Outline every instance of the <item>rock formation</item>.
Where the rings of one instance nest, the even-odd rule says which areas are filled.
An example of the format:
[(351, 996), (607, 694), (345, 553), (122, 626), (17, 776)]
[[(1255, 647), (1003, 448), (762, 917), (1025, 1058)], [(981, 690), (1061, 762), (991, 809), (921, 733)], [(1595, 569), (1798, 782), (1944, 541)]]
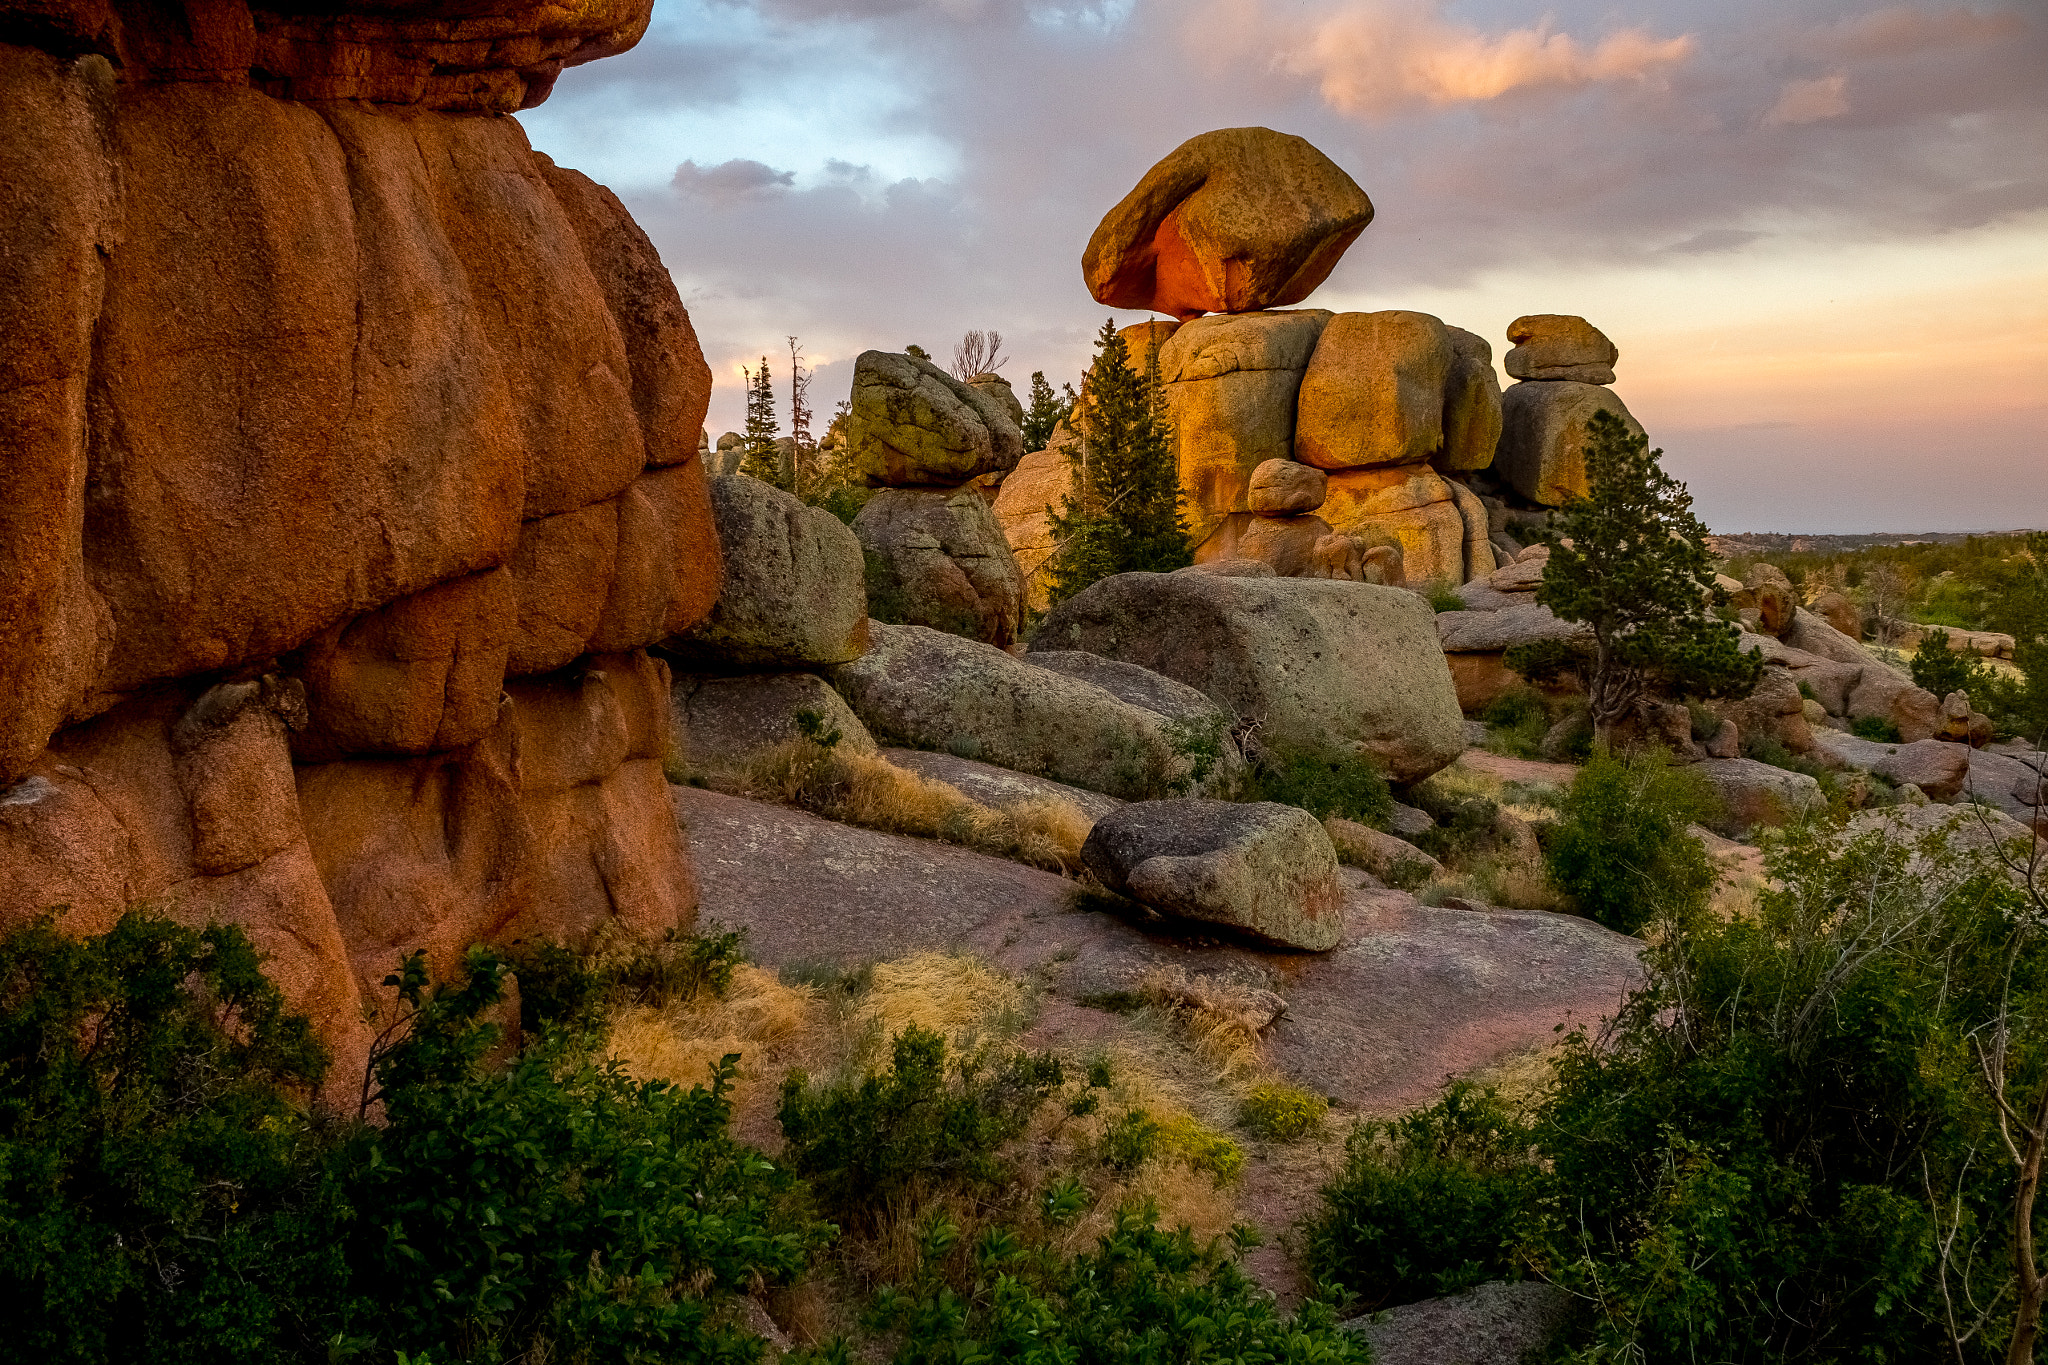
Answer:
[(1399, 586), (1404, 581), (1399, 544), (1372, 544), (1361, 536), (1337, 534), (1315, 511), (1325, 503), (1328, 481), (1320, 470), (1285, 458), (1265, 461), (1252, 472), (1247, 496), (1251, 511), (1231, 513), (1196, 550), (1197, 565), (1249, 560), (1269, 564), (1277, 577), (1324, 578)]
[(878, 621), (931, 627), (1004, 648), (1013, 643), (1022, 624), (1025, 601), (1024, 578), (1003, 525), (974, 481), (1014, 470), (1022, 456), (1021, 407), (1006, 380), (985, 374), (966, 384), (914, 356), (868, 351), (858, 358), (846, 431), (848, 463), (868, 484), (880, 487), (853, 524), (868, 561), (867, 608)]
[(1217, 130), (1194, 137), (1159, 162), (1102, 221), (1088, 243), (1082, 264), (1092, 297), (1110, 307), (1151, 310), (1184, 319), (1207, 312), (1236, 313), (1292, 304), (1312, 293), (1371, 219), (1373, 206), (1352, 179), (1304, 139), (1256, 127)]
[(343, 1058), (362, 1058), (361, 1007), (404, 951), (424, 946), (443, 968), (465, 943), (528, 934), (576, 935), (604, 917), (660, 930), (693, 913), (687, 853), (660, 775), (668, 743), (667, 668), (643, 651), (706, 614), (722, 573), (697, 451), (711, 379), (678, 296), (651, 245), (609, 191), (531, 151), (516, 120), (487, 116), (537, 104), (563, 66), (625, 49), (646, 27), (645, 0), (576, 6), (252, 9), (243, 4), (55, 3), (14, 11), (0, 48), (0, 280), (0, 437), (8, 451), (0, 511), (0, 867), (0, 923), (66, 904), (65, 929), (95, 933), (133, 902), (242, 925)]
[(1613, 382), (1618, 350), (1607, 337), (1580, 317), (1532, 314), (1510, 324), (1508, 335), (1514, 346), (1503, 363), (1511, 376), (1521, 380), (1502, 395), (1502, 428), (1495, 462), (1500, 476), (1522, 496), (1544, 506), (1560, 506), (1567, 498), (1588, 494), (1583, 454), (1588, 424), (1595, 413), (1605, 409), (1621, 419), (1634, 434), (1643, 430), (1607, 385)]

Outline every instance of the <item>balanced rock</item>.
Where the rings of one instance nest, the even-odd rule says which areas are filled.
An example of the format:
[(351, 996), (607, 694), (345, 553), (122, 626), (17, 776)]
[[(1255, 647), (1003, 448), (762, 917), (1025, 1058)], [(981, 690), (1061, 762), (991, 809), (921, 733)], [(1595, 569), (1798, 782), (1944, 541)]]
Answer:
[(1325, 952), (1342, 941), (1344, 896), (1331, 840), (1315, 817), (1300, 808), (1270, 802), (1240, 803), (1205, 800), (1164, 800), (1130, 804), (1097, 820), (1082, 850), (1082, 862), (1107, 887), (1166, 915), (1226, 926), (1273, 944)]
[(1503, 363), (1508, 374), (1516, 380), (1572, 381), (1603, 385), (1614, 383), (1618, 350), (1602, 332), (1582, 318), (1568, 315), (1528, 315), (1511, 322), (1507, 334), (1512, 346)]
[(1097, 227), (1083, 254), (1083, 276), (1094, 299), (1110, 307), (1154, 311), (1185, 319), (1204, 313), (1241, 313), (1298, 303), (1321, 283), (1372, 217), (1373, 205), (1352, 179), (1304, 139), (1258, 127), (1215, 130), (1190, 139), (1153, 167)]
[(1257, 740), (1270, 754), (1341, 764), (1368, 758), (1396, 782), (1415, 782), (1453, 761), (1463, 748), (1463, 721), (1427, 603), (1410, 592), (1366, 584), (1282, 578), (1245, 578), (1184, 571), (1172, 574), (1126, 573), (1103, 579), (1052, 610), (1034, 637), (1034, 649), (1077, 649), (1135, 664), (1197, 688), (1231, 716), (1258, 723)]
[(1605, 410), (1620, 418), (1632, 433), (1641, 435), (1642, 429), (1611, 389), (1588, 383), (1569, 381), (1527, 381), (1510, 386), (1502, 397), (1503, 426), (1494, 464), (1500, 475), (1525, 497), (1545, 506), (1561, 506), (1569, 497), (1585, 497), (1589, 491), (1584, 460), (1587, 426), (1595, 412)]
[(1228, 513), (1248, 510), (1251, 474), (1266, 461), (1292, 459), (1296, 432), (1296, 408), (1303, 375), (1330, 314), (1320, 309), (1199, 318), (1181, 326), (1160, 349), (1160, 374), (1171, 422), (1180, 484), (1185, 493), (1191, 533), (1198, 545)]
[(1446, 385), (1454, 356), (1447, 328), (1427, 313), (1395, 311), (1338, 314), (1323, 328), (1302, 379), (1296, 421), (1294, 458), (1326, 470), (1370, 468), (1423, 462), (1442, 448)]
[(868, 644), (863, 548), (853, 531), (827, 510), (807, 506), (788, 493), (755, 479), (734, 475), (710, 480), (711, 501), (725, 557), (723, 587), (714, 608), (703, 622), (665, 642), (667, 651), (684, 666), (705, 671), (757, 672), (761, 670), (838, 664), (861, 656)]
[(673, 682), (670, 707), (674, 750), (693, 769), (740, 764), (770, 748), (806, 736), (804, 714), (809, 713), (814, 738), (838, 737), (832, 743), (853, 753), (874, 754), (878, 749), (871, 735), (835, 690), (822, 677), (805, 671), (732, 676), (678, 675)]
[(1016, 639), (1024, 614), (1024, 585), (1018, 564), (993, 509), (977, 488), (948, 489), (879, 489), (857, 515), (852, 528), (865, 550), (867, 609), (873, 619), (896, 624), (922, 625), (1006, 649)]
[(1452, 361), (1445, 380), (1442, 424), (1443, 444), (1432, 461), (1439, 470), (1464, 472), (1486, 468), (1492, 465), (1502, 428), (1502, 396), (1492, 363), (1491, 347), (1483, 337), (1461, 328), (1445, 327), (1452, 351)]
[(886, 742), (945, 752), (1128, 799), (1142, 799), (1199, 789), (1199, 757), (1182, 728), (1157, 712), (1131, 703), (1096, 684), (1027, 663), (1002, 650), (923, 627), (873, 624), (873, 647), (865, 657), (831, 671), (831, 680), (875, 737)]
[(1252, 471), (1247, 498), (1250, 511), (1263, 516), (1284, 516), (1314, 512), (1323, 505), (1327, 495), (1327, 477), (1321, 470), (1292, 460), (1274, 459), (1263, 462)]
[(956, 486), (983, 474), (1013, 469), (1022, 455), (1021, 432), (1001, 399), (957, 380), (935, 365), (912, 356), (870, 350), (857, 358), (850, 407), (845, 429), (852, 469), (871, 486)]

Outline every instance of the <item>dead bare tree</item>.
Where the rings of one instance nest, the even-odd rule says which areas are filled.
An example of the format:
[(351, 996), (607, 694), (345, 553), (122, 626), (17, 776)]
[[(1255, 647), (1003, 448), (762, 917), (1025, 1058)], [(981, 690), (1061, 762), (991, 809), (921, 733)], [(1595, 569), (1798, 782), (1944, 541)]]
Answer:
[(801, 500), (807, 484), (815, 484), (816, 445), (812, 438), (810, 427), (812, 413), (807, 402), (807, 393), (815, 372), (803, 368), (800, 339), (793, 335), (788, 337), (791, 360), (791, 402), (792, 478), (793, 490)]
[(1009, 358), (1001, 354), (1002, 339), (998, 331), (977, 329), (968, 331), (954, 349), (950, 372), (957, 378), (964, 382), (980, 374), (996, 372)]

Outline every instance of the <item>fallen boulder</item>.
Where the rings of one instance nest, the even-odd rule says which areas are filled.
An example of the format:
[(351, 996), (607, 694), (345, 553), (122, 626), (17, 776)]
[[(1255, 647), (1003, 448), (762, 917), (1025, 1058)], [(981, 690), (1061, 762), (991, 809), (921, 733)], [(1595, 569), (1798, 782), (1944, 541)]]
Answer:
[(1332, 842), (1315, 817), (1297, 807), (1268, 802), (1248, 804), (1201, 800), (1136, 802), (1098, 820), (1082, 849), (1082, 863), (1107, 887), (1166, 915), (1223, 925), (1275, 944), (1315, 951), (1333, 949), (1342, 939), (1344, 897)]
[(1414, 782), (1451, 763), (1464, 748), (1462, 716), (1427, 602), (1402, 589), (1324, 580), (1242, 578), (1183, 572), (1167, 575), (1126, 572), (1100, 581), (1050, 612), (1035, 637), (1034, 651), (1077, 649), (1140, 666), (1195, 687), (1234, 718), (1257, 723), (1256, 742), (1269, 753), (1341, 763), (1369, 757), (1394, 782)]
[(828, 511), (806, 506), (790, 494), (742, 474), (709, 479), (712, 507), (725, 557), (724, 582), (717, 603), (704, 621), (665, 642), (665, 650), (683, 666), (709, 670), (744, 671), (837, 664), (856, 658), (867, 648), (867, 617), (862, 550), (853, 532)]
[(1084, 680), (1032, 665), (1004, 651), (924, 627), (874, 623), (870, 653), (830, 672), (833, 683), (876, 738), (908, 747), (946, 752), (1128, 799), (1144, 799), (1198, 790), (1207, 773), (1185, 727)]
[(1710, 828), (1734, 838), (1759, 825), (1782, 826), (1825, 807), (1826, 802), (1815, 778), (1746, 758), (1709, 758), (1689, 766), (1707, 780), (1724, 808), (1717, 818), (1706, 822)]

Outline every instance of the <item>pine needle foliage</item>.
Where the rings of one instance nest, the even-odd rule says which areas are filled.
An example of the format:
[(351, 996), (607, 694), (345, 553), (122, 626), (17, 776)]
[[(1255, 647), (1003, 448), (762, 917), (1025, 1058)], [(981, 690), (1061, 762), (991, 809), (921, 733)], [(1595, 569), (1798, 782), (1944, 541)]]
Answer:
[(1142, 372), (1132, 366), (1129, 352), (1112, 319), (1104, 324), (1079, 408), (1081, 433), (1072, 492), (1052, 515), (1052, 531), (1059, 548), (1047, 568), (1050, 598), (1057, 604), (1107, 575), (1134, 571), (1165, 572), (1192, 563), (1189, 529), (1180, 506), (1181, 493), (1155, 361)]
[(1024, 449), (1027, 453), (1045, 449), (1059, 423), (1072, 412), (1072, 399), (1062, 399), (1046, 379), (1043, 371), (1033, 371), (1028, 392), (1029, 403), (1022, 427)]
[(783, 484), (777, 445), (779, 431), (772, 380), (767, 359), (764, 355), (757, 370), (742, 370), (746, 377), (748, 395), (739, 472), (779, 487)]
[(1707, 528), (1692, 512), (1692, 499), (1684, 484), (1659, 467), (1662, 454), (1610, 412), (1601, 411), (1590, 420), (1585, 456), (1590, 495), (1568, 500), (1555, 519), (1549, 539), (1554, 547), (1535, 599), (1562, 619), (1587, 623), (1595, 634), (1587, 697), (1597, 732), (1604, 741), (1653, 693), (1700, 697), (1747, 696), (1762, 676), (1761, 654), (1738, 649), (1739, 629), (1713, 614), (1726, 597), (1715, 588), (1713, 561), (1705, 543)]

